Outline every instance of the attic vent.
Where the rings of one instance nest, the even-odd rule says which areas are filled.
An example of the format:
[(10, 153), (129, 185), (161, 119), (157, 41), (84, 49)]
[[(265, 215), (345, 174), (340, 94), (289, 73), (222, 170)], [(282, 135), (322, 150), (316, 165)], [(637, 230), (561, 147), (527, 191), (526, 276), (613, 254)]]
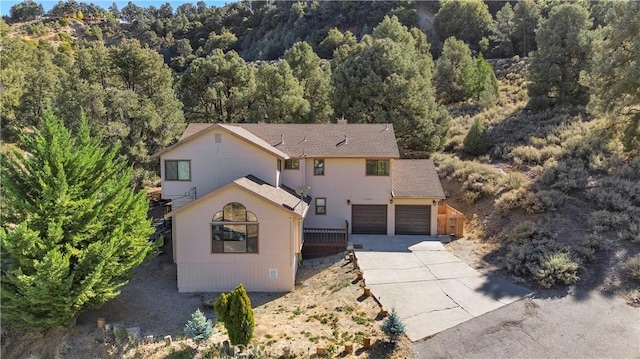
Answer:
[(276, 269), (269, 269), (269, 279), (277, 279), (278, 277), (278, 270)]
[(214, 139), (215, 143), (221, 143), (221, 134), (215, 134)]
[(343, 125), (344, 125), (348, 124), (348, 120), (345, 119), (343, 115), (340, 119), (337, 119), (337, 123)]
[(336, 144), (336, 147), (340, 147), (340, 146), (348, 144), (348, 139), (346, 134), (344, 137), (344, 140), (339, 142), (339, 143)]

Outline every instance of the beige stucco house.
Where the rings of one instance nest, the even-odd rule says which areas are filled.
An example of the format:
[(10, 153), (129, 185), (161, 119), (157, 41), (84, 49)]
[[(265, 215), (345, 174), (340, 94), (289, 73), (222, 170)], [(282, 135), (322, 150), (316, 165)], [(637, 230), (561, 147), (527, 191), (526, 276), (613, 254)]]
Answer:
[[(437, 235), (437, 203), (445, 197), (432, 160), (401, 160), (392, 124), (348, 124), (342, 121), (337, 124), (190, 124), (178, 142), (157, 154), (161, 161), (162, 197), (171, 201), (173, 210), (165, 216), (172, 219), (173, 256), (177, 266), (179, 292), (232, 290), (241, 281), (249, 291), (289, 291), (293, 289), (305, 228), (344, 228), (347, 222), (349, 232), (355, 234), (410, 234)], [(296, 190), (306, 190), (301, 196)]]

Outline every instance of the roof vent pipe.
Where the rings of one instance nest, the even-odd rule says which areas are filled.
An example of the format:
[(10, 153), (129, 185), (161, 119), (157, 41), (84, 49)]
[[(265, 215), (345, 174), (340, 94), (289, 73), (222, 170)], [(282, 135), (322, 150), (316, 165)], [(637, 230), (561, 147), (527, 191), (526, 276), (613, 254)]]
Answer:
[(284, 143), (284, 141), (283, 134), (281, 134), (280, 142), (273, 146), (276, 147), (280, 145), (283, 145)]

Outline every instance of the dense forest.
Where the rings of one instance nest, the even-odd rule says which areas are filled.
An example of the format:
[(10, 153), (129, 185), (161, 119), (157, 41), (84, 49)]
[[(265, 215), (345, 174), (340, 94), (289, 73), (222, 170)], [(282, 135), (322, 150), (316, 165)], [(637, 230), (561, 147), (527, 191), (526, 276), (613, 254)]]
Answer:
[(189, 122), (328, 123), (343, 118), (352, 123), (393, 123), (402, 157), (432, 157), (451, 203), (468, 215), (467, 238), (489, 248), (482, 259), (544, 288), (572, 284), (585, 277), (585, 286), (623, 293), (630, 303), (640, 304), (640, 286), (631, 280), (640, 280), (640, 112), (640, 2), (600, 0), (444, 1), (241, 1), (214, 8), (203, 3), (143, 8), (131, 2), (120, 10), (115, 4), (107, 9), (74, 0), (61, 1), (45, 14), (41, 4), (27, 0), (12, 7), (9, 15), (0, 20), (0, 106), (3, 161), (12, 150), (33, 142), (28, 135), (45, 126), (44, 118), (59, 118), (79, 142), (98, 134), (103, 146), (133, 171), (131, 183), (137, 188), (158, 185), (159, 162), (151, 156), (177, 140)]
[[(328, 122), (342, 116), (352, 122), (394, 122), (402, 149), (436, 151), (445, 144), (450, 121), (446, 105), (467, 101), (486, 108), (497, 103), (498, 85), (487, 59), (533, 55), (530, 76), (531, 110), (566, 105), (586, 105), (590, 95), (616, 97), (604, 83), (617, 80), (619, 68), (603, 69), (606, 64), (590, 60), (592, 56), (606, 56), (591, 47), (600, 46), (623, 57), (610, 38), (602, 35), (616, 26), (630, 25), (620, 21), (608, 22), (619, 9), (636, 4), (579, 1), (568, 5), (553, 0), (508, 2), (456, 1), (428, 2), (397, 1), (381, 2), (276, 2), (242, 1), (219, 7), (208, 7), (203, 3), (142, 8), (131, 2), (120, 10), (115, 4), (107, 9), (77, 1), (60, 2), (45, 14), (41, 5), (29, 0), (13, 6), (1, 25), (2, 47), (2, 137), (13, 142), (21, 129), (36, 125), (46, 109), (51, 109), (70, 126), (75, 127), (82, 116), (87, 117), (93, 132), (104, 132), (108, 141), (121, 143), (121, 155), (136, 167), (138, 184), (155, 182), (156, 166), (149, 156), (177, 139), (187, 122)], [(625, 134), (628, 143), (637, 145), (637, 114), (632, 108), (620, 121), (628, 124)], [(610, 111), (628, 107), (603, 100), (593, 111)]]

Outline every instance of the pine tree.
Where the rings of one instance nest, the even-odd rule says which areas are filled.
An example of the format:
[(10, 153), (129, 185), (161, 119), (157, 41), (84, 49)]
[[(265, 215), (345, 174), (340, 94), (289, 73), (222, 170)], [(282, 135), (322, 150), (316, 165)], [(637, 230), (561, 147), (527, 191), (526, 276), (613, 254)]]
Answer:
[(611, 3), (607, 19), (607, 25), (596, 30), (594, 39), (591, 66), (588, 73), (581, 73), (581, 83), (589, 87), (591, 95), (588, 109), (593, 115), (606, 117), (610, 124), (607, 128), (609, 134), (620, 135), (626, 150), (640, 154), (640, 109), (638, 105), (640, 101), (640, 67), (637, 62), (640, 55), (640, 37), (638, 33), (638, 18), (640, 18), (640, 2), (631, 1)]
[(248, 345), (252, 338), (255, 325), (251, 303), (250, 299), (247, 294), (242, 284), (239, 284), (234, 291), (227, 293), (222, 293), (214, 305), (214, 307), (219, 319), (224, 325), (227, 330), (231, 344), (234, 345)]
[(381, 326), (382, 331), (387, 335), (392, 343), (395, 343), (400, 336), (405, 332), (405, 327), (401, 320), (393, 308), (389, 315), (383, 322)]
[(79, 313), (84, 309), (98, 306), (118, 295), (121, 287), (127, 283), (132, 274), (132, 269), (141, 264), (154, 247), (147, 239), (153, 231), (147, 218), (148, 203), (143, 192), (136, 193), (131, 186), (132, 173), (126, 164), (117, 159), (117, 146), (110, 149), (100, 146), (100, 138), (90, 136), (86, 119), (80, 122), (78, 133), (72, 134), (48, 111), (43, 118), (41, 128), (31, 136), (23, 135), (21, 139), (21, 149), (2, 157), (2, 192), (4, 216), (0, 236), (0, 249), (2, 253), (2, 273), (1, 282), (2, 318), (17, 327), (26, 326), (34, 327), (61, 326), (72, 324)]
[(492, 67), (484, 58), (480, 53), (474, 65), (466, 67), (464, 82), (466, 95), (482, 107), (486, 108), (496, 104), (499, 98), (499, 89), (496, 77)]
[(203, 341), (208, 339), (212, 335), (213, 331), (213, 326), (211, 320), (206, 318), (203, 312), (198, 309), (197, 308), (196, 312), (192, 313), (191, 318), (186, 324), (184, 328), (185, 334), (195, 342), (198, 344)]
[(482, 122), (478, 119), (476, 119), (467, 134), (463, 142), (464, 151), (472, 155), (482, 155), (487, 152), (487, 148), (486, 131), (484, 126)]
[(437, 62), (434, 83), (437, 93), (438, 99), (444, 103), (449, 103), (462, 101), (467, 98), (465, 91), (465, 74), (468, 68), (474, 65), (471, 51), (468, 45), (454, 37), (450, 37), (444, 43), (442, 55)]
[(436, 150), (442, 147), (445, 141), (449, 127), (449, 115), (445, 108), (436, 103), (432, 85), (433, 61), (428, 50), (429, 46), (424, 35), (418, 35), (417, 31), (411, 32), (395, 16), (386, 18), (373, 30), (373, 36), (364, 36), (362, 40), (337, 67), (333, 74), (334, 89), (333, 93), (334, 113), (356, 123), (393, 123), (398, 142), (402, 147), (420, 150)]
[(579, 83), (580, 73), (588, 69), (591, 52), (590, 35), (590, 28), (592, 24), (588, 10), (575, 3), (564, 3), (553, 8), (549, 14), (549, 18), (543, 21), (536, 32), (536, 38), (538, 45), (538, 50), (533, 53), (528, 76), (530, 81), (528, 86), (529, 102), (528, 106), (532, 109), (539, 110), (552, 106), (583, 105), (587, 104), (589, 99), (588, 89)]

